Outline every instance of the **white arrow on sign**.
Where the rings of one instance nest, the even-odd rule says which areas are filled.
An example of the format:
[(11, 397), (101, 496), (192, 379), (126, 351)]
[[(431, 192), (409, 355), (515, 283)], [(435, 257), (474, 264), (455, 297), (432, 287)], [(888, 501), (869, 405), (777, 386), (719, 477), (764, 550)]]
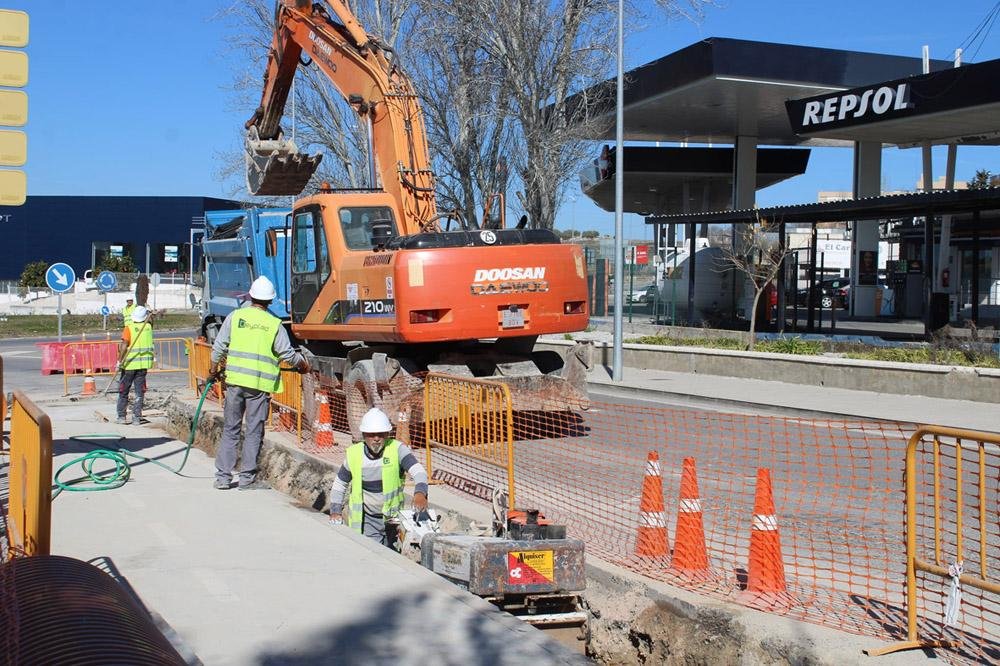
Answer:
[(53, 275), (55, 276), (55, 280), (59, 285), (64, 286), (68, 286), (68, 278), (66, 274), (62, 273), (55, 269), (53, 269)]

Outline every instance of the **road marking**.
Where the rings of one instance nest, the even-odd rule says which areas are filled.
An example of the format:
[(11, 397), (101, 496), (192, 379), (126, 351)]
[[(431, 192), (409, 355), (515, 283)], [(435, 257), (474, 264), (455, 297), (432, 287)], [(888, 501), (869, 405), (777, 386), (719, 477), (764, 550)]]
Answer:
[(239, 597), (231, 591), (226, 583), (214, 572), (210, 570), (201, 568), (192, 569), (192, 574), (200, 581), (209, 593), (212, 596), (219, 601), (228, 602), (240, 602)]
[(118, 497), (122, 503), (127, 505), (129, 508), (139, 510), (145, 509), (147, 505), (141, 498), (132, 495), (128, 493), (119, 493)]
[(3, 351), (1, 355), (7, 357), (12, 356), (19, 356), (31, 358), (42, 358), (42, 354), (36, 350), (32, 349), (33, 350), (25, 350)]
[(171, 547), (179, 547), (185, 544), (184, 540), (166, 524), (159, 522), (153, 522), (148, 524), (149, 529), (160, 539), (164, 546)]

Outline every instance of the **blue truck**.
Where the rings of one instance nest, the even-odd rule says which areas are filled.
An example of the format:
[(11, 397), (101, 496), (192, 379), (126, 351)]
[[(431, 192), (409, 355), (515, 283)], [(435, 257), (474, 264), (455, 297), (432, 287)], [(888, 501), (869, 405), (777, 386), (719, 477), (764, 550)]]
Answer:
[(286, 208), (251, 208), (242, 210), (206, 211), (205, 216), (205, 232), (202, 243), (204, 286), (201, 304), (202, 334), (211, 342), (227, 315), (249, 300), (247, 293), (253, 280), (260, 276), (267, 276), (274, 284), (278, 295), (269, 308), (270, 312), (285, 322), (290, 322), (288, 280), (288, 235), (286, 220), (291, 211)]

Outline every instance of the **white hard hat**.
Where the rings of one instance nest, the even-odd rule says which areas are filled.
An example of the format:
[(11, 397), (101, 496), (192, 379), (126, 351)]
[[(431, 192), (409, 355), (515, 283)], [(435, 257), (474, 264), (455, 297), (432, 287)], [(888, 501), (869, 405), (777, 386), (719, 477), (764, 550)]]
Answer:
[(148, 311), (146, 307), (140, 305), (135, 308), (132, 313), (131, 318), (133, 322), (140, 323), (145, 321), (148, 315)]
[(363, 417), (360, 424), (360, 431), (363, 433), (387, 433), (391, 431), (393, 427), (387, 415), (381, 410), (377, 408), (371, 408)]
[(256, 300), (263, 301), (270, 301), (276, 298), (276, 292), (273, 284), (266, 276), (260, 276), (254, 280), (249, 290), (250, 297)]

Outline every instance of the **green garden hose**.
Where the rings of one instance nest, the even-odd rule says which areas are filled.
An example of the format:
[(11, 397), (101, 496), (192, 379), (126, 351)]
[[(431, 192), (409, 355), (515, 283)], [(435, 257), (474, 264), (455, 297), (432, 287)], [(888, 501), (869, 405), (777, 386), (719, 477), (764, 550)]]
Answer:
[[(194, 414), (190, 433), (182, 461), (176, 469), (166, 465), (154, 459), (136, 454), (123, 448), (112, 449), (98, 449), (62, 465), (54, 476), (55, 489), (52, 495), (53, 500), (63, 491), (78, 492), (90, 492), (115, 489), (125, 484), (130, 479), (131, 469), (127, 458), (132, 458), (157, 465), (175, 474), (180, 474), (187, 462), (193, 443), (203, 404), (214, 380), (209, 378), (201, 395)], [(91, 440), (105, 439), (124, 440), (124, 436), (116, 434), (89, 434), (70, 437), (70, 440), (94, 445)], [(70, 482), (62, 482), (59, 477), (65, 470), (80, 463), (87, 477)], [(93, 470), (95, 463), (108, 460), (114, 464), (114, 468), (99, 472)], [(90, 480), (94, 485), (83, 486), (77, 485)]]

